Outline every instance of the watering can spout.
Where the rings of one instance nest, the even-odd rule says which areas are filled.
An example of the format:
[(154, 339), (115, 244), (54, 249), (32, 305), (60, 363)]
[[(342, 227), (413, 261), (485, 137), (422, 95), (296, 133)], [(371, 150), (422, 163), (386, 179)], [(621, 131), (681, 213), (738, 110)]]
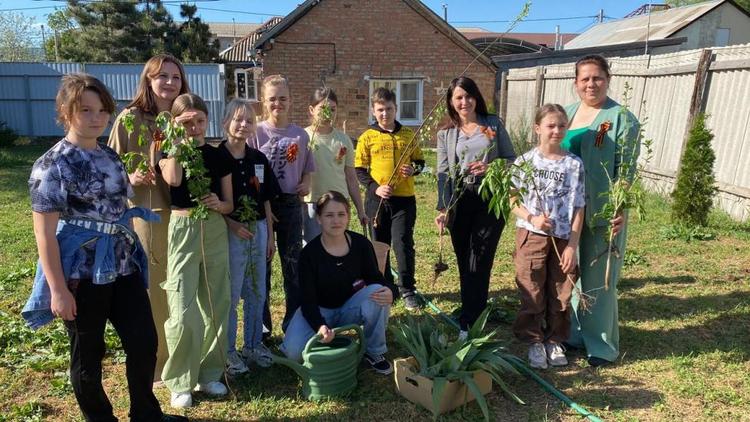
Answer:
[(272, 355), (272, 362), (275, 364), (279, 364), (287, 366), (296, 372), (301, 379), (305, 380), (309, 377), (309, 370), (301, 364), (291, 359), (275, 355)]

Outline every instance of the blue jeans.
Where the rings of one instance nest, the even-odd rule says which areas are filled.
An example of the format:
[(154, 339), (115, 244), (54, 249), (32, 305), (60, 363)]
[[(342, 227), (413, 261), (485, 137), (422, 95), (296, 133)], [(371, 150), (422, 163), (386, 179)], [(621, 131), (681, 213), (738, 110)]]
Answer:
[[(340, 308), (327, 308), (319, 307), (321, 314), (330, 328), (351, 324), (360, 324), (364, 326), (364, 333), (367, 353), (373, 356), (383, 354), (387, 351), (386, 340), (386, 328), (390, 309), (390, 305), (384, 306), (378, 305), (369, 296), (383, 286), (379, 284), (373, 284), (363, 288), (356, 293)], [(281, 348), (282, 352), (289, 358), (298, 361), (302, 361), (302, 353), (308, 340), (316, 334), (302, 314), (301, 309), (297, 309), (288, 326)]]
[(238, 325), (237, 308), (240, 298), (243, 300), (243, 327), (244, 349), (251, 349), (256, 347), (261, 343), (263, 322), (262, 318), (266, 292), (265, 276), (267, 263), (266, 256), (268, 233), (266, 219), (256, 221), (254, 230), (255, 236), (249, 240), (242, 239), (229, 231), (229, 245), (231, 292), (231, 304), (229, 314), (228, 337), (228, 353), (236, 352), (237, 323)]
[(316, 204), (307, 202), (303, 204), (302, 212), (303, 216), (303, 239), (306, 244), (313, 240), (316, 236), (320, 235), (322, 231), (321, 227), (316, 218)]

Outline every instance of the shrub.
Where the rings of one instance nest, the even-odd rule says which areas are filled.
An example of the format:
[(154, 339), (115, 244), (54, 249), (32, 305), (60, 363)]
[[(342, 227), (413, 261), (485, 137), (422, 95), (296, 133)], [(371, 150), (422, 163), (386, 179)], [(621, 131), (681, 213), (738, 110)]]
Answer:
[(706, 118), (705, 114), (699, 114), (696, 119), (690, 131), (688, 140), (682, 157), (675, 187), (672, 193), (673, 202), (672, 207), (672, 219), (688, 226), (707, 226), (709, 213), (716, 190), (713, 168), (715, 160), (715, 154), (711, 146), (713, 134), (706, 126)]
[(13, 146), (14, 142), (18, 137), (15, 131), (11, 128), (7, 126), (6, 122), (0, 120), (0, 147), (9, 147)]
[(516, 155), (520, 156), (533, 148), (533, 145), (531, 141), (531, 131), (530, 119), (525, 115), (521, 115), (516, 121), (508, 130)]

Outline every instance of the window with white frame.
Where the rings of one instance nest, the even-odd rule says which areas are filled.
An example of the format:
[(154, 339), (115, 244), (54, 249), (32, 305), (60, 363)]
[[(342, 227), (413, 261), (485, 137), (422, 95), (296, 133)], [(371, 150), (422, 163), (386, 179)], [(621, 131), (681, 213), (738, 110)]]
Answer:
[(258, 86), (258, 82), (255, 76), (256, 72), (254, 68), (246, 69), (239, 68), (234, 70), (235, 82), (235, 96), (238, 98), (242, 98), (257, 101)]
[[(396, 97), (397, 107), (397, 114), (396, 119), (401, 123), (405, 125), (418, 125), (422, 123), (423, 95), (423, 81), (420, 79), (370, 79), (370, 99), (372, 94), (377, 88), (384, 87), (395, 92)], [(369, 117), (370, 124), (374, 123), (374, 119), (371, 114)]]

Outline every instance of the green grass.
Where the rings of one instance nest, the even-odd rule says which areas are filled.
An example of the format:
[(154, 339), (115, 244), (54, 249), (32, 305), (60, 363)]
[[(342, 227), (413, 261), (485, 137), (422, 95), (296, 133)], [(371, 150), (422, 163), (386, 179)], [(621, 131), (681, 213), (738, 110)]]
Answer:
[[(709, 241), (664, 240), (659, 233), (669, 222), (669, 204), (655, 196), (649, 196), (646, 221), (631, 224), (626, 267), (619, 288), (621, 356), (615, 366), (594, 371), (579, 354), (569, 353), (570, 366), (541, 372), (542, 376), (571, 398), (604, 419), (620, 421), (705, 420), (746, 420), (750, 410), (750, 281), (750, 224), (736, 223), (720, 213), (711, 214), (710, 227), (718, 236)], [(0, 150), (0, 370), (0, 421), (79, 420), (80, 415), (66, 379), (67, 340), (59, 321), (37, 333), (30, 333), (23, 325), (18, 314), (29, 292), (36, 255), (26, 182), (32, 162), (46, 147), (30, 145)], [(359, 386), (350, 398), (313, 403), (301, 399), (298, 377), (285, 366), (266, 369), (253, 368), (249, 375), (233, 380), (231, 386), (237, 397), (219, 400), (196, 395), (196, 406), (185, 413), (195, 420), (430, 420), (431, 414), (397, 395), (392, 377), (382, 377), (364, 369), (359, 375)], [(437, 257), (437, 237), (433, 222), (436, 190), (434, 178), (418, 177), (418, 217), (416, 235), (418, 286), (448, 313), (459, 305), (457, 269), (448, 241), (446, 254), (450, 268), (432, 285), (432, 265)], [(579, 420), (575, 413), (524, 377), (508, 376), (508, 383), (528, 405), (519, 406), (501, 395), (497, 387), (487, 397), (495, 419), (528, 421)], [(512, 228), (505, 228), (493, 270), (491, 294), (500, 304), (499, 320), (500, 335), (512, 353), (525, 357), (525, 346), (514, 340), (509, 328), (518, 303), (511, 260)], [(126, 419), (128, 404), (123, 362), (117, 339), (112, 333), (106, 337), (112, 350), (105, 361), (105, 385), (119, 417)], [(475, 403), (446, 415), (441, 420), (479, 420), (482, 414)], [(284, 311), (279, 272), (275, 271), (273, 302), (275, 321), (279, 321)], [(155, 392), (166, 410), (170, 394), (163, 388)], [(400, 303), (393, 308), (392, 319), (401, 319), (407, 314)], [(391, 342), (389, 356), (394, 359), (404, 354)], [(280, 332), (274, 331), (273, 344), (280, 342)]]

